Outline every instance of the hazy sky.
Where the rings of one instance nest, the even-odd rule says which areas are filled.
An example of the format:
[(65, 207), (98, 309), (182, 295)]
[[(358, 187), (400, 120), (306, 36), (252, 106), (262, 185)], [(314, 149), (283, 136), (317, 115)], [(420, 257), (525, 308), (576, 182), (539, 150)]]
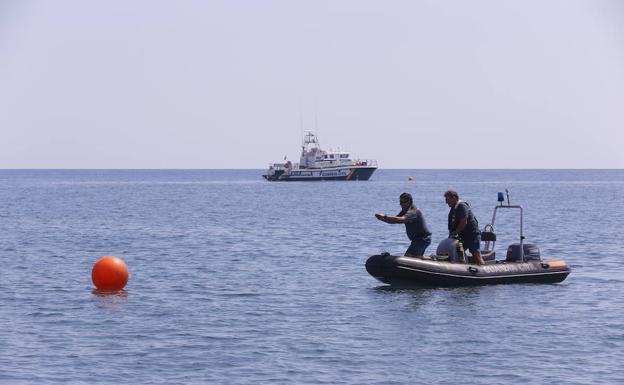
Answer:
[(168, 1), (0, 0), (0, 168), (264, 168), (271, 160), (298, 159), (302, 128), (317, 129), (322, 146), (350, 150), (355, 156), (378, 159), (381, 168), (624, 168), (624, 0), (408, 1), (259, 1)]

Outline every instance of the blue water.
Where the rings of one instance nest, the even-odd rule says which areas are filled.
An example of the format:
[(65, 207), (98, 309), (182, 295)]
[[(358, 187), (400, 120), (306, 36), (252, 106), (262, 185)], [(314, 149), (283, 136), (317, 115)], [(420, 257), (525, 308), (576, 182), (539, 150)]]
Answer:
[[(379, 170), (369, 182), (269, 183), (260, 178), (261, 170), (185, 171), (4, 171), (0, 171), (0, 384), (546, 384), (624, 384), (624, 257), (622, 192), (624, 188), (624, 171), (498, 171)], [(398, 194), (411, 191), (434, 233), (430, 254), (446, 234), (447, 207), (442, 194), (451, 187), (472, 205), (482, 226), (489, 222), (498, 191), (510, 189), (512, 203), (524, 205), (526, 239), (539, 245), (544, 258), (564, 258), (574, 269), (566, 281), (553, 285), (505, 285), (469, 288), (392, 289), (371, 278), (364, 269), (365, 258), (384, 250), (402, 254), (408, 245), (403, 225), (390, 225), (374, 220), (374, 212), (398, 213)], [(94, 293), (89, 274), (93, 264), (102, 254), (122, 257), (131, 269), (127, 289), (115, 296)], [(497, 215), (498, 251), (500, 256), (518, 236), (518, 217), (502, 213)]]

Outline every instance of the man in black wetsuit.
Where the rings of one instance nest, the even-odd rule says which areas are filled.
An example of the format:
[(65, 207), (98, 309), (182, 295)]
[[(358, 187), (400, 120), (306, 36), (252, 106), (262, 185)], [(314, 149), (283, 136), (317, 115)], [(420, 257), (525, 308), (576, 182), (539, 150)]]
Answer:
[(481, 265), (485, 264), (480, 252), (480, 232), (477, 221), (468, 204), (460, 200), (457, 192), (453, 190), (447, 190), (444, 195), (446, 202), (450, 208), (448, 216), (448, 223), (449, 237), (458, 237), (464, 246), (469, 250), (473, 257), (476, 264)]
[(395, 216), (389, 216), (385, 214), (375, 213), (376, 218), (384, 222), (392, 224), (402, 223), (405, 224), (406, 232), (411, 243), (404, 256), (418, 257), (422, 257), (426, 249), (431, 242), (431, 233), (428, 228), (421, 210), (414, 206), (412, 196), (405, 192), (400, 195), (400, 200), (401, 212)]

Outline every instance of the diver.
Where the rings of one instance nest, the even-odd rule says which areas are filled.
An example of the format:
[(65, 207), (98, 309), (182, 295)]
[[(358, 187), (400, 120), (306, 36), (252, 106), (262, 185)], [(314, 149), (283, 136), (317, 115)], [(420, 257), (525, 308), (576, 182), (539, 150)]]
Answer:
[(448, 222), (449, 238), (453, 238), (457, 237), (462, 243), (464, 247), (468, 249), (472, 255), (476, 264), (481, 265), (485, 264), (480, 252), (480, 231), (478, 226), (478, 222), (468, 204), (460, 200), (457, 192), (453, 190), (449, 190), (444, 193), (445, 200), (450, 208), (448, 216)]
[(404, 255), (411, 257), (423, 257), (425, 251), (431, 242), (431, 233), (427, 226), (424, 216), (421, 210), (414, 205), (411, 194), (405, 192), (400, 195), (400, 200), (401, 211), (395, 216), (387, 216), (386, 214), (376, 213), (375, 217), (384, 222), (391, 224), (405, 224), (406, 232), (411, 243)]

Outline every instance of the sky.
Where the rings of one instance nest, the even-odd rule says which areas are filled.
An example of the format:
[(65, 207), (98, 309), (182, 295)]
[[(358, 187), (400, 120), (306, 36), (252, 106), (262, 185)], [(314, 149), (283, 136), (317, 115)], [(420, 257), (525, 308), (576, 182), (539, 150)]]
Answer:
[(400, 1), (330, 0), (166, 1), (0, 0), (0, 168), (157, 169), (201, 169), (262, 168), (285, 157), (298, 162), (303, 129), (316, 130), (322, 147), (350, 151), (354, 157), (377, 159), (380, 168), (452, 169), (473, 168), (624, 168), (624, 1), (614, 0), (412, 0)]

